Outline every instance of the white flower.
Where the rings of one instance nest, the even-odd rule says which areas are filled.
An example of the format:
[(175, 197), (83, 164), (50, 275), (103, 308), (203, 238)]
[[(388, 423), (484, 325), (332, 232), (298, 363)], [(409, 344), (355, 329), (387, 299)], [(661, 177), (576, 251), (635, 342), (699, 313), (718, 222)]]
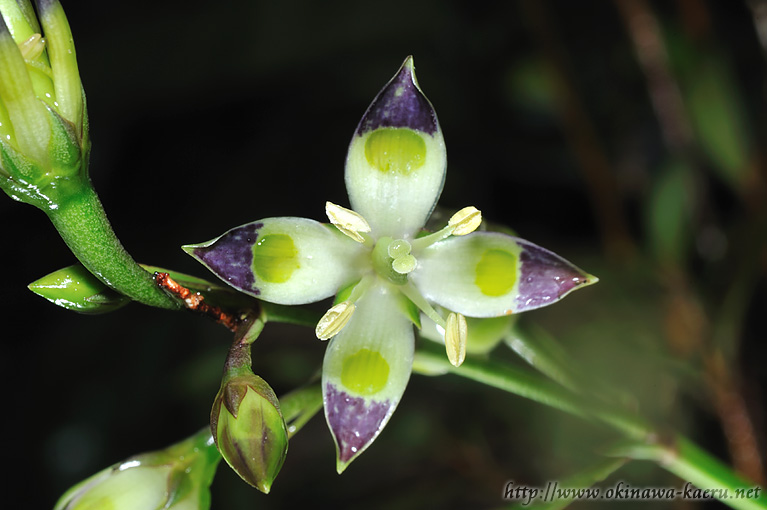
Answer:
[[(331, 225), (301, 218), (285, 217), (264, 219), (238, 227), (209, 242), (183, 248), (234, 288), (263, 300), (295, 306), (336, 296), (335, 304), (317, 325), (317, 337), (331, 340), (324, 359), (322, 380), (325, 414), (337, 447), (337, 466), (339, 473), (375, 440), (400, 401), (411, 372), (414, 350), (414, 323), (418, 325), (421, 311), (443, 330), (450, 361), (459, 366), (465, 356), (467, 332), (465, 317), (497, 317), (549, 305), (573, 290), (597, 280), (555, 254), (526, 241), (500, 233), (474, 232), (481, 222), (481, 213), (472, 206), (457, 212), (441, 231), (424, 235), (422, 231), (441, 193), (446, 173), (446, 150), (436, 113), (415, 80), (412, 58), (408, 58), (394, 77), (376, 97), (356, 129), (348, 151), (345, 175), (351, 210), (328, 202), (325, 209)], [(434, 304), (451, 311), (445, 318), (433, 308)]]

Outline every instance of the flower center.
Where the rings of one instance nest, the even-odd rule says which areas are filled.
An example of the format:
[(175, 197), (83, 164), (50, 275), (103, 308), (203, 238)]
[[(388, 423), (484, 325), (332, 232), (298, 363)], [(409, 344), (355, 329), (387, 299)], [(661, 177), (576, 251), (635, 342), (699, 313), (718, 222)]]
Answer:
[[(468, 333), (465, 317), (461, 314), (450, 312), (447, 319), (443, 318), (408, 279), (408, 274), (417, 268), (417, 258), (411, 253), (414, 249), (417, 253), (431, 245), (449, 237), (467, 235), (478, 228), (482, 220), (480, 211), (471, 206), (462, 209), (453, 215), (443, 229), (412, 241), (382, 237), (376, 240), (367, 221), (359, 213), (326, 201), (326, 213), (330, 221), (340, 232), (359, 243), (373, 247), (370, 253), (370, 261), (375, 274), (367, 274), (356, 284), (347, 299), (338, 303), (328, 310), (318, 323), (315, 332), (319, 339), (328, 340), (340, 332), (350, 320), (356, 308), (355, 303), (377, 277), (397, 286), (400, 292), (443, 331), (448, 358), (454, 366), (460, 366), (465, 358)], [(351, 381), (362, 380), (360, 374), (366, 374), (366, 382), (354, 389), (362, 394), (378, 392), (388, 373), (388, 365), (382, 365), (365, 349), (345, 361), (342, 376)], [(494, 281), (492, 277), (495, 272), (478, 270), (477, 283), (487, 295), (496, 295), (509, 285), (508, 281)], [(504, 263), (503, 254), (491, 253), (479, 262), (482, 269)], [(379, 141), (367, 148), (374, 152), (387, 145)], [(378, 169), (390, 172), (394, 158)], [(394, 165), (395, 170), (403, 168), (409, 165)], [(395, 136), (387, 131), (385, 136)], [(391, 159), (392, 155), (382, 151)], [(348, 387), (353, 383), (345, 383)]]
[(409, 242), (403, 239), (399, 239), (395, 240), (389, 237), (382, 237), (377, 242), (371, 254), (373, 268), (380, 277), (396, 285), (403, 285), (407, 283), (407, 274), (416, 268), (417, 262), (415, 258), (411, 253), (411, 246)]

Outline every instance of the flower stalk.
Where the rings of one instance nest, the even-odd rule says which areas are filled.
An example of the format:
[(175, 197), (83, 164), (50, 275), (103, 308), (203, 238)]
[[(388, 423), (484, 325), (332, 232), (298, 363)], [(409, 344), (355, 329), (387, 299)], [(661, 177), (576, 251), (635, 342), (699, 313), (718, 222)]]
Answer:
[(210, 429), (220, 453), (232, 469), (246, 482), (264, 493), (268, 493), (285, 460), (288, 447), (288, 428), (281, 412), (279, 402), (273, 390), (263, 379), (251, 371), (251, 345), (262, 331), (264, 324), (261, 317), (247, 316), (240, 323), (226, 362), (221, 387), (215, 399), (211, 412)]
[(29, 0), (0, 0), (0, 188), (13, 199), (33, 205), (46, 213), (68, 246), (85, 267), (111, 288), (135, 300), (151, 306), (173, 309), (180, 307), (173, 299), (155, 286), (150, 274), (143, 270), (127, 253), (114, 233), (88, 176), (88, 163), (90, 144), (85, 97), (79, 74), (73, 38), (66, 16), (59, 0), (36, 0), (38, 17)]

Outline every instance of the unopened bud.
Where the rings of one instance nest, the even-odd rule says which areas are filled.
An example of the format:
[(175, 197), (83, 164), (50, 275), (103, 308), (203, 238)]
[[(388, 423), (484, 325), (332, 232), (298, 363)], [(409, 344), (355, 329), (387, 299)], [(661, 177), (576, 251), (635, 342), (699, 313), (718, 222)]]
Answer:
[(59, 500), (53, 510), (88, 510), (99, 509), (122, 510), (151, 509), (186, 510), (208, 510), (210, 500), (210, 485), (221, 457), (216, 450), (207, 427), (194, 436), (162, 450), (136, 455), (101, 471), (71, 488)]
[(211, 412), (211, 431), (221, 455), (229, 465), (243, 480), (264, 493), (268, 493), (285, 460), (288, 446), (288, 434), (286, 424), (281, 413), (278, 400), (272, 388), (260, 377), (255, 375), (248, 369), (241, 368), (225, 375)]
[(113, 311), (129, 303), (131, 299), (109, 288), (80, 264), (76, 264), (51, 273), (29, 284), (28, 288), (34, 293), (63, 308), (85, 314), (99, 314)]

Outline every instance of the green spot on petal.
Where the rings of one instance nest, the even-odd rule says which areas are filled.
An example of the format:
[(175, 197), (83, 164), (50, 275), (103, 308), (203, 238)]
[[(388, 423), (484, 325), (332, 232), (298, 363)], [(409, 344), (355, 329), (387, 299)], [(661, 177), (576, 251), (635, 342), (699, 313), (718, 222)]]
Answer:
[(388, 381), (389, 373), (389, 365), (380, 353), (366, 349), (361, 349), (356, 353), (344, 359), (341, 374), (341, 380), (342, 384), (355, 393), (366, 396), (375, 394), (382, 390)]
[(294, 271), (300, 267), (297, 257), (298, 253), (290, 236), (283, 234), (271, 234), (261, 238), (254, 247), (253, 262), (253, 269), (262, 280), (272, 283), (283, 283), (289, 280)]
[(369, 164), (383, 173), (393, 173), (403, 175), (408, 175), (425, 164), (426, 156), (426, 145), (421, 135), (411, 129), (403, 128), (380, 128), (370, 134), (365, 143), (365, 156)]
[(476, 267), (476, 276), (475, 283), (482, 293), (488, 296), (501, 296), (509, 292), (513, 287), (516, 280), (517, 268), (516, 269), (517, 257), (507, 251), (496, 249), (490, 249), (481, 258)]

